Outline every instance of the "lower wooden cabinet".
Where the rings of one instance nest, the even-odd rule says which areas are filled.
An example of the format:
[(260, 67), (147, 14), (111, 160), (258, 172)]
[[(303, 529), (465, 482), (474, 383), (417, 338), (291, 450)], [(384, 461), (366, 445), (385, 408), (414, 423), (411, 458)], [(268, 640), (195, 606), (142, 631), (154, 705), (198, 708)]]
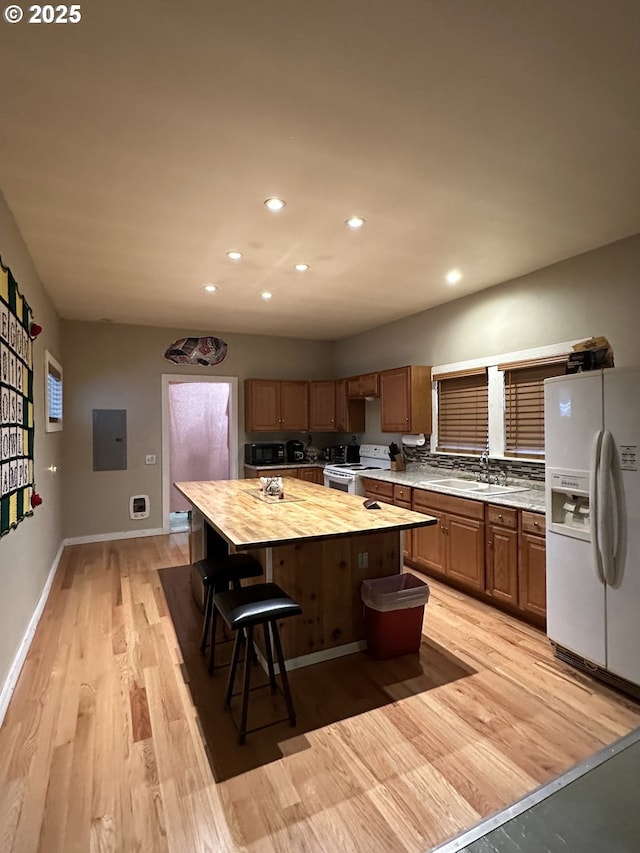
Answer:
[(486, 592), (496, 600), (517, 606), (518, 602), (518, 512), (514, 509), (490, 505), (486, 506), (486, 547), (485, 551), (486, 573)]
[(413, 492), (411, 509), (436, 517), (437, 524), (429, 527), (414, 529), (412, 533), (412, 550), (404, 554), (411, 566), (471, 592), (543, 627), (546, 616), (545, 514), (454, 497), (416, 488)]
[(487, 583), (486, 592), (495, 600), (515, 608), (539, 624), (543, 623), (546, 617), (546, 548), (544, 515), (525, 510), (519, 511), (510, 508), (488, 505), (486, 509), (487, 515)]
[(425, 528), (416, 528), (413, 533), (413, 545), (412, 564), (429, 572), (452, 579), (460, 586), (476, 591), (484, 590), (485, 583), (484, 530), (484, 505), (479, 502), (415, 489), (413, 495), (412, 508), (416, 511), (435, 517), (438, 524)]
[(546, 619), (546, 546), (544, 516), (540, 514), (522, 510), (520, 528), (519, 569), (519, 606), (524, 612), (542, 619)]
[(309, 482), (315, 483), (320, 485), (324, 485), (324, 478), (323, 469), (318, 467), (306, 467), (298, 469), (298, 475), (299, 479)]
[(324, 484), (324, 476), (322, 467), (314, 467), (308, 466), (300, 468), (284, 468), (262, 469), (258, 471), (252, 466), (245, 466), (244, 471), (244, 478), (269, 477), (285, 477), (296, 478), (322, 485)]
[[(394, 484), (393, 489), (393, 501), (394, 505), (410, 510), (412, 509), (412, 488)], [(413, 530), (405, 530), (402, 535), (403, 537), (403, 558), (405, 562), (411, 559), (413, 551), (412, 544), (413, 540), (412, 536)]]
[(436, 517), (436, 524), (428, 527), (417, 528), (412, 531), (412, 564), (417, 568), (442, 577), (446, 576), (445, 561), (445, 530), (446, 516), (435, 508), (418, 506), (414, 503), (411, 509)]
[(446, 540), (446, 574), (463, 585), (478, 590), (483, 590), (485, 586), (484, 539), (484, 522), (477, 519), (466, 518), (448, 514), (445, 528)]
[(383, 501), (383, 502), (393, 504), (394, 502), (393, 484), (375, 479), (363, 478), (363, 489), (365, 497)]

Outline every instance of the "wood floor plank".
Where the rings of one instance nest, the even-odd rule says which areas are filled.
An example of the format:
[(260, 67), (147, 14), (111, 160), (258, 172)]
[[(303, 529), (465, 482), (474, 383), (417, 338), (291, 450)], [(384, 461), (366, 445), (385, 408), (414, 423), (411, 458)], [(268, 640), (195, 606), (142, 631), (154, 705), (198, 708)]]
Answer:
[[(222, 710), (225, 672), (210, 678), (198, 649), (201, 618), (189, 590), (187, 534), (67, 546), (0, 733), (0, 844), (2, 851), (172, 853), (194, 850), (221, 853), (261, 853), (423, 851), (499, 809), (640, 724), (640, 705), (554, 659), (543, 633), (433, 580), (420, 653), (384, 662), (357, 655), (289, 673), (298, 719), (296, 730), (284, 723), (252, 734), (240, 749), (228, 714)], [(259, 691), (252, 694), (250, 716), (273, 715), (281, 699)]]

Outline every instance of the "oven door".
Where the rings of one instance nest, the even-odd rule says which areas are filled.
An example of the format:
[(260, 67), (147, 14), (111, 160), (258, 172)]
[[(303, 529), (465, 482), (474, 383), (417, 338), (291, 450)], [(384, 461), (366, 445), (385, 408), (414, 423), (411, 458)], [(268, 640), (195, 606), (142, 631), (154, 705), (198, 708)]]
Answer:
[(330, 488), (339, 490), (351, 494), (355, 494), (356, 490), (356, 479), (353, 474), (340, 471), (340, 472), (326, 468), (324, 469), (324, 486)]

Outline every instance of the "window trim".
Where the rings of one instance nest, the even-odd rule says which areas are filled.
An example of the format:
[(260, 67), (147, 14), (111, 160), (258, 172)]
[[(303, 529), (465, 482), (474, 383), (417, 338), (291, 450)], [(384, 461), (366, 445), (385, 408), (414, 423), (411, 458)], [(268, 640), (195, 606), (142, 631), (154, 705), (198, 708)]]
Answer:
[[(437, 385), (438, 403), (440, 403), (441, 383), (459, 380), (476, 379), (485, 380), (472, 389), (476, 403), (480, 392), (480, 385), (482, 385), (482, 397), (484, 398), (484, 389), (486, 389), (486, 400), (487, 426), (486, 437), (481, 446), (478, 442), (472, 450), (470, 445), (466, 450), (456, 449), (451, 445), (446, 449), (439, 448), (437, 452), (478, 456), (487, 450), (488, 444), (488, 413), (489, 409), (488, 398), (489, 394), (487, 368), (471, 368), (464, 370), (438, 374), (436, 381)], [(466, 414), (473, 416), (473, 422), (477, 427), (478, 421), (476, 412), (472, 412), (469, 405), (465, 410)], [(439, 405), (438, 418), (438, 440), (440, 441), (440, 407)], [(460, 388), (455, 391), (450, 388), (448, 393), (452, 393), (457, 398), (460, 393)], [(474, 427), (475, 438), (479, 438), (481, 433)], [(453, 408), (460, 408), (458, 399), (456, 402), (451, 404)], [(459, 429), (456, 438), (461, 439), (461, 433)], [(448, 435), (450, 443), (452, 436)]]
[[(45, 432), (55, 432), (63, 430), (64, 403), (63, 398), (63, 368), (49, 351), (45, 349), (44, 394), (45, 403), (44, 422)], [(56, 391), (52, 395), (50, 381), (51, 379), (56, 385)]]
[[(562, 356), (498, 365), (498, 369), (503, 373), (504, 389), (505, 454), (508, 458), (519, 459), (536, 459), (542, 462), (545, 457), (543, 412), (544, 408), (543, 385), (544, 379), (562, 374), (568, 357), (567, 353)], [(532, 377), (532, 373), (538, 374)]]
[[(564, 356), (572, 351), (575, 345), (587, 339), (590, 335), (568, 341), (507, 353), (434, 366), (432, 370), (432, 432), (430, 442), (430, 452), (436, 455), (447, 456), (467, 456), (471, 458), (477, 458), (476, 454), (463, 454), (437, 450), (438, 438), (438, 408), (437, 379), (444, 374), (458, 373), (462, 371), (486, 368), (488, 377), (489, 413), (489, 457), (512, 462), (517, 458), (505, 455), (504, 400), (504, 372), (497, 367), (536, 361)], [(521, 461), (544, 463), (538, 458), (516, 457)]]

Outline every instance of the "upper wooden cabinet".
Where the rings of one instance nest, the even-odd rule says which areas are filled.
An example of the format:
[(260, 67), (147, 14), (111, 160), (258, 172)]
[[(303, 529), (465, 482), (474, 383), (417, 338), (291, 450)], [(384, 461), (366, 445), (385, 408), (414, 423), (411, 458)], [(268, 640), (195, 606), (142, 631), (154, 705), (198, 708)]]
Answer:
[(408, 366), (380, 372), (381, 420), (381, 432), (408, 433), (412, 434), (423, 433), (430, 434), (432, 430), (431, 381), (431, 368), (427, 366)]
[(359, 433), (365, 431), (365, 403), (364, 399), (349, 399), (347, 388), (347, 380), (342, 379), (335, 382), (335, 427), (337, 431), (344, 432), (352, 432)]
[(263, 431), (308, 431), (309, 385), (308, 381), (246, 379), (245, 384), (245, 428), (246, 432)]
[(332, 380), (329, 381), (310, 381), (309, 386), (309, 430), (329, 431), (336, 430), (336, 383)]
[(380, 396), (379, 372), (373, 372), (352, 377), (346, 379), (347, 387), (347, 398), (353, 398), (377, 397)]
[(363, 432), (365, 428), (365, 399), (347, 399), (346, 380), (329, 381), (310, 381), (309, 386), (309, 429), (321, 431)]

